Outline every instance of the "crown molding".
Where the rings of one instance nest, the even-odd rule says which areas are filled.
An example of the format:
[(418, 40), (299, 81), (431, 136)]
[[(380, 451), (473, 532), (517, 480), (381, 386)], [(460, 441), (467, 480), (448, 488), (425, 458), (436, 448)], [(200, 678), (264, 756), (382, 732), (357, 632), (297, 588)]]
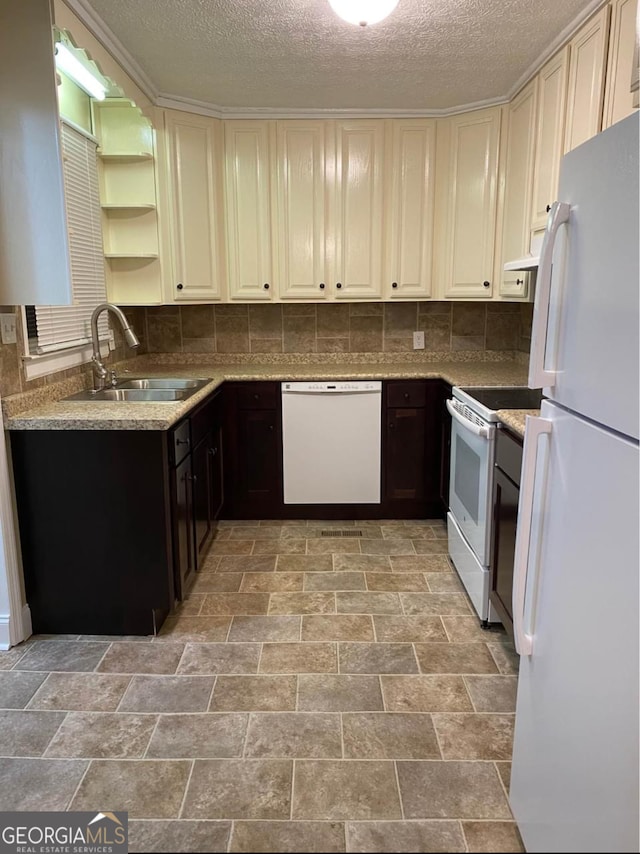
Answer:
[(87, 0), (63, 0), (64, 4), (69, 8), (105, 48), (122, 68), (151, 101), (155, 103), (158, 95), (157, 87), (131, 54), (122, 44), (113, 32), (97, 13), (92, 9)]

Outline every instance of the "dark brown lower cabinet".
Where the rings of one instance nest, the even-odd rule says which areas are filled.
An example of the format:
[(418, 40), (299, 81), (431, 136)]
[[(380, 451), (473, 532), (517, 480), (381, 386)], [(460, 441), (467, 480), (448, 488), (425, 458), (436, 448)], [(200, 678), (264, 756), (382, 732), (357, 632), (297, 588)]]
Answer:
[(176, 585), (177, 597), (182, 599), (195, 578), (197, 546), (197, 536), (201, 533), (202, 523), (196, 517), (196, 493), (194, 488), (192, 457), (189, 453), (172, 472), (172, 507)]
[(490, 600), (507, 631), (513, 638), (513, 623), (512, 596), (520, 478), (520, 472), (522, 461), (522, 440), (505, 430), (499, 430), (496, 443), (496, 461), (494, 469), (493, 508), (493, 529), (491, 551), (491, 559)]
[(442, 515), (446, 516), (449, 509), (449, 494), (451, 451), (451, 416), (446, 407), (446, 401), (451, 398), (452, 386), (442, 381), (440, 385), (439, 411), (440, 417), (440, 498)]

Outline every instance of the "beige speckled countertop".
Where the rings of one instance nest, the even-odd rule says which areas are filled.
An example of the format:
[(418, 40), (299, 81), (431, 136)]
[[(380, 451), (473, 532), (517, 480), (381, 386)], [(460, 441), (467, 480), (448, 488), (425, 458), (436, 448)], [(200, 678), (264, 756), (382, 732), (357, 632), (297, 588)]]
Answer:
[(172, 426), (226, 380), (271, 380), (276, 381), (314, 379), (404, 379), (441, 378), (453, 385), (526, 385), (527, 366), (512, 360), (489, 361), (447, 360), (367, 361), (350, 362), (346, 359), (311, 363), (306, 359), (294, 356), (276, 363), (267, 359), (261, 363), (225, 363), (202, 360), (171, 364), (169, 355), (159, 357), (146, 356), (121, 364), (120, 368), (130, 367), (131, 373), (126, 377), (143, 376), (210, 377), (212, 381), (186, 400), (174, 403), (129, 403), (65, 401), (60, 399), (84, 388), (84, 381), (78, 377), (38, 390), (8, 397), (3, 402), (4, 427), (10, 430), (165, 430)]
[(538, 416), (541, 410), (535, 409), (528, 410), (498, 410), (497, 414), (501, 421), (516, 434), (523, 438), (525, 433), (526, 419), (527, 416)]

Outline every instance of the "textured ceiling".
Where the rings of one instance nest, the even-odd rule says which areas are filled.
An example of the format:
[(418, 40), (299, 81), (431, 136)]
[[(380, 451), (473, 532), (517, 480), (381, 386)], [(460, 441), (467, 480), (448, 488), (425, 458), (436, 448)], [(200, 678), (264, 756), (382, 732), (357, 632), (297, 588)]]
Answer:
[(394, 13), (383, 22), (363, 30), (338, 19), (325, 0), (93, 0), (87, 2), (105, 22), (163, 95), (198, 100), (226, 107), (252, 107), (330, 109), (441, 109), (504, 96), (565, 26), (589, 4), (584, 0), (401, 0)]

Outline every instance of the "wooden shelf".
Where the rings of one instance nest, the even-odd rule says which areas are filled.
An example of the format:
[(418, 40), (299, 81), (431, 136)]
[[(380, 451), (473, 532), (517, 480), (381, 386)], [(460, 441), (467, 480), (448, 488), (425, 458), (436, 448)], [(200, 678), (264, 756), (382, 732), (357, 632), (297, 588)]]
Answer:
[(135, 212), (142, 212), (151, 211), (156, 209), (156, 204), (114, 204), (106, 203), (101, 205), (101, 209), (108, 211), (122, 211), (134, 213)]
[(105, 253), (105, 258), (110, 259), (155, 259), (159, 258), (158, 253)]
[(98, 151), (98, 156), (103, 160), (108, 161), (133, 162), (149, 160), (153, 159), (153, 153), (149, 152), (104, 152)]

